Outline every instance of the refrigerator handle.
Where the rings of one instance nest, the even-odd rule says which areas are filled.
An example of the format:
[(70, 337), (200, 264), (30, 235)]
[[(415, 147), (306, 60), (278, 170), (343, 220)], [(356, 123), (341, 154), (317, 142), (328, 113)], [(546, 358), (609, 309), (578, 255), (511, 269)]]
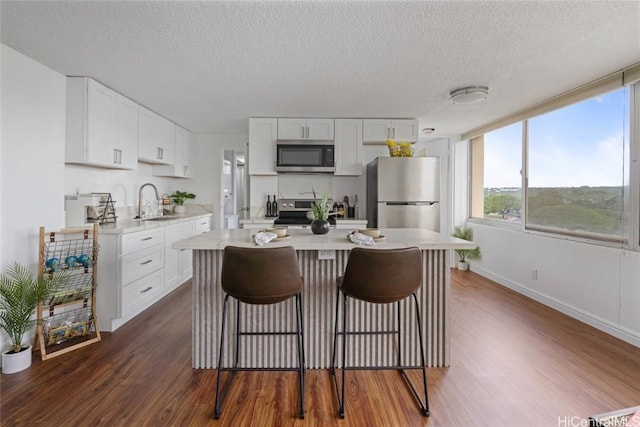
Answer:
[(424, 202), (384, 202), (386, 205), (391, 206), (419, 206), (424, 205), (428, 206), (440, 203), (437, 201), (426, 201)]

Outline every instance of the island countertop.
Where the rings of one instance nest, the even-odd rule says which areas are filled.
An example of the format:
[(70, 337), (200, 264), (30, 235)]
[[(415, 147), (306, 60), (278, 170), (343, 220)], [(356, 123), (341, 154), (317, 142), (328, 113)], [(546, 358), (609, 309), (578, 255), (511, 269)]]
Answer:
[[(394, 229), (381, 229), (381, 234), (385, 238), (376, 240), (374, 245), (365, 247), (387, 249), (415, 246), (423, 250), (436, 249), (472, 249), (476, 247), (475, 243), (455, 238), (439, 233), (423, 229), (396, 228)], [(349, 250), (357, 246), (348, 239), (349, 230), (332, 230), (328, 233), (323, 235), (316, 235), (307, 230), (288, 230), (288, 237), (270, 242), (262, 247), (285, 246), (292, 246), (297, 250)], [(175, 249), (220, 250), (227, 246), (255, 247), (252, 237), (257, 230), (241, 229), (216, 229), (209, 232), (176, 242), (171, 246)]]

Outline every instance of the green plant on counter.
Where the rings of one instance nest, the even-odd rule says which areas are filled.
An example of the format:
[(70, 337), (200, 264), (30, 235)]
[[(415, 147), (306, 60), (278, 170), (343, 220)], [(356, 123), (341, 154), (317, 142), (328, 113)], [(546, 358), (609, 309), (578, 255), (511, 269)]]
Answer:
[(313, 215), (316, 220), (321, 220), (325, 221), (328, 219), (329, 213), (328, 198), (328, 194), (325, 192), (320, 200), (317, 197), (315, 190), (312, 188), (313, 195), (314, 199), (311, 205)]
[(194, 199), (196, 198), (195, 194), (187, 192), (177, 191), (176, 191), (168, 197), (178, 206), (182, 206), (187, 199)]
[[(480, 260), (482, 257), (481, 251), (479, 245), (473, 249), (454, 249), (459, 258), (460, 262), (465, 262), (468, 260)], [(461, 227), (457, 226), (452, 236), (460, 239), (469, 241), (473, 241), (473, 229), (468, 227)]]
[(23, 346), (23, 338), (27, 330), (38, 322), (33, 317), (38, 304), (42, 302), (50, 295), (64, 287), (70, 281), (67, 271), (62, 270), (56, 271), (50, 274), (46, 273), (35, 280), (28, 268), (14, 261), (0, 277), (0, 329), (5, 330), (12, 344), (12, 351), (16, 353), (20, 352)]

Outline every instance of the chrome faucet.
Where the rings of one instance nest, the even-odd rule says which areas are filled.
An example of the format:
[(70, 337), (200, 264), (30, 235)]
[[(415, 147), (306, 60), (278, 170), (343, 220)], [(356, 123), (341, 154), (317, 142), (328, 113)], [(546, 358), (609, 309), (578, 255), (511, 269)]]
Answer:
[(160, 198), (159, 193), (157, 188), (154, 184), (150, 183), (146, 183), (141, 186), (139, 190), (138, 201), (138, 214), (137, 218), (140, 219), (142, 218), (142, 191), (146, 186), (150, 186), (154, 189), (156, 198), (159, 202)]

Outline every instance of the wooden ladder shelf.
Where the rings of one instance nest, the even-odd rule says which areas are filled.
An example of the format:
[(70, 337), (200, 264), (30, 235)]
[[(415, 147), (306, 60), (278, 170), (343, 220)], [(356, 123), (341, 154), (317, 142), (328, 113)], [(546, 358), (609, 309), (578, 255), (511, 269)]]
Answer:
[(66, 269), (69, 275), (69, 281), (64, 288), (49, 296), (39, 305), (37, 310), (38, 324), (35, 337), (34, 348), (40, 347), (42, 361), (97, 342), (101, 339), (96, 310), (96, 297), (98, 250), (98, 224), (94, 224), (92, 228), (73, 229), (55, 232), (45, 232), (44, 226), (40, 228), (39, 263), (39, 277), (60, 269)]

